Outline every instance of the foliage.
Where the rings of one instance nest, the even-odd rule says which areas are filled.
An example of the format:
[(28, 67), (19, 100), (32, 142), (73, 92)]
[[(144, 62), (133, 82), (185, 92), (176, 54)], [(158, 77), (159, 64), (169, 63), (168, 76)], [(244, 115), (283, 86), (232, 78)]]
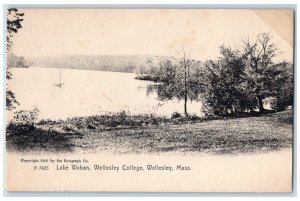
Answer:
[(6, 90), (6, 109), (10, 110), (14, 109), (16, 104), (18, 104), (18, 102), (16, 100), (15, 96), (13, 92), (9, 90)]
[(27, 61), (23, 56), (18, 56), (10, 52), (7, 55), (7, 66), (8, 68), (13, 67), (22, 67), (27, 68), (31, 66), (32, 64)]
[(174, 112), (173, 114), (172, 112), (171, 119), (175, 119), (180, 118), (182, 117), (180, 113), (176, 112)]
[(274, 89), (272, 83), (272, 81), (276, 75), (276, 69), (272, 68), (273, 62), (273, 58), (278, 54), (278, 50), (274, 43), (272, 43), (272, 37), (267, 33), (263, 33), (259, 35), (258, 34), (257, 39), (253, 44), (248, 41), (250, 40), (244, 41), (244, 54), (247, 59), (245, 71), (245, 78), (247, 82), (248, 92), (256, 97), (257, 101), (257, 106), (262, 113), (264, 110), (262, 102), (263, 98), (274, 95)]
[(7, 131), (6, 133), (7, 137), (16, 136), (29, 135), (27, 134), (31, 133), (36, 130), (35, 124), (39, 114), (39, 110), (35, 107), (33, 109), (29, 110), (22, 110), (14, 112), (14, 114), (13, 118), (10, 122), (7, 127)]
[(247, 105), (246, 102), (249, 102), (248, 97), (244, 95), (246, 93), (243, 87), (243, 72), (245, 65), (241, 53), (237, 50), (233, 50), (229, 47), (221, 46), (220, 51), (221, 57), (216, 61), (212, 61), (206, 62), (205, 67), (207, 72), (206, 75), (206, 89), (205, 98), (208, 105), (213, 108), (213, 112), (216, 114), (221, 115), (232, 113), (240, 112), (246, 109)]
[(278, 110), (284, 110), (286, 106), (293, 105), (293, 65), (288, 62), (284, 61), (277, 64), (272, 65), (271, 70), (273, 74), (272, 85), (272, 86), (274, 93), (275, 98), (276, 96)]
[[(21, 22), (23, 21), (22, 17), (24, 16), (24, 13), (20, 13), (16, 8), (9, 8), (7, 11), (7, 30), (6, 43), (7, 52), (9, 52), (11, 50), (12, 46), (12, 42), (13, 34), (18, 32), (19, 29), (22, 28)], [(7, 87), (6, 92), (6, 109), (10, 110), (13, 109), (18, 102), (16, 101), (14, 93)], [(12, 75), (10, 71), (10, 65), (7, 65), (6, 74), (6, 79), (11, 79), (12, 77)]]
[(204, 96), (207, 104), (212, 110), (214, 114), (221, 115), (236, 114), (244, 112), (251, 112), (257, 107), (261, 113), (266, 112), (263, 106), (263, 99), (268, 97), (273, 96), (277, 99), (277, 105), (279, 109), (283, 109), (288, 105), (292, 105), (293, 101), (293, 65), (287, 62), (274, 63), (273, 60), (277, 53), (277, 48), (271, 40), (273, 38), (268, 34), (263, 33), (258, 36), (256, 41), (252, 44), (248, 41), (244, 42), (244, 49), (241, 53), (239, 50), (233, 50), (229, 47), (221, 46), (220, 51), (221, 56), (216, 61), (209, 61), (205, 63), (205, 72), (202, 79), (206, 89)]
[(278, 53), (277, 47), (272, 41), (272, 37), (266, 33), (259, 34), (256, 40), (252, 43), (248, 40), (244, 40), (244, 45), (242, 50), (234, 49), (230, 47), (220, 46), (220, 57), (215, 60), (210, 60), (203, 63), (199, 61), (192, 60), (186, 57), (184, 49), (180, 58), (168, 57), (162, 57), (157, 64), (151, 60), (149, 61), (148, 74), (139, 75), (136, 79), (156, 81), (160, 83), (157, 88), (158, 97), (162, 100), (167, 100), (175, 98), (180, 100), (184, 100), (185, 115), (187, 116), (187, 100), (197, 100), (202, 98), (206, 111), (219, 115), (240, 114), (245, 112), (249, 113), (257, 109), (261, 112), (266, 112), (263, 106), (263, 99), (272, 96), (276, 98), (278, 109), (283, 109), (288, 105), (292, 105), (293, 101), (293, 64), (286, 62), (274, 63), (274, 59)]
[(36, 107), (32, 108), (34, 109), (28, 110), (22, 110), (14, 112), (14, 116), (11, 122), (11, 124), (18, 125), (34, 125), (37, 119), (40, 112), (38, 108)]
[(175, 98), (179, 100), (184, 100), (184, 115), (188, 117), (187, 104), (187, 100), (194, 100), (198, 99), (198, 97), (202, 89), (201, 81), (201, 77), (197, 77), (199, 72), (199, 68), (201, 68), (201, 63), (191, 59), (187, 58), (185, 51), (183, 48), (183, 54), (181, 58), (177, 58), (171, 57), (170, 58), (166, 57), (161, 60), (159, 64), (159, 79), (162, 83), (158, 88), (158, 95), (161, 100), (169, 100)]
[(13, 36), (13, 33), (17, 33), (20, 28), (22, 28), (21, 22), (25, 19), (21, 18), (24, 16), (24, 13), (20, 13), (17, 8), (11, 8), (7, 9), (7, 34), (6, 38), (7, 46), (7, 51), (11, 50), (12, 46), (12, 42), (11, 40)]

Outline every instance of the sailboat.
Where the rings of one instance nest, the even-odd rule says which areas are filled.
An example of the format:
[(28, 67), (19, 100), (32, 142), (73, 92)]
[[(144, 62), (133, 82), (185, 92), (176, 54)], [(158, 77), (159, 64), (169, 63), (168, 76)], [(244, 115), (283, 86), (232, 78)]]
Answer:
[(61, 82), (61, 66), (60, 69), (60, 79), (59, 83), (58, 83), (54, 85), (60, 88), (62, 88), (62, 87), (64, 83)]

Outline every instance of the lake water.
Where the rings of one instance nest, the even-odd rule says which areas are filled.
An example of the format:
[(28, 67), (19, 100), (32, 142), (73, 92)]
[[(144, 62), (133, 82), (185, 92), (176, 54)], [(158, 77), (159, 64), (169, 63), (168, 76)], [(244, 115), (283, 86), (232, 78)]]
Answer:
[[(184, 109), (184, 102), (176, 100), (160, 101), (155, 91), (156, 83), (149, 81), (142, 81), (133, 79), (136, 75), (132, 73), (125, 73), (67, 69), (62, 69), (62, 81), (64, 84), (62, 88), (55, 86), (59, 81), (59, 69), (55, 68), (12, 68), (13, 79), (8, 81), (9, 88), (14, 92), (17, 100), (20, 104), (15, 110), (23, 109), (27, 110), (36, 106), (40, 111), (39, 119), (65, 119), (69, 117), (84, 116), (119, 112), (125, 111), (131, 114), (154, 114), (160, 116), (165, 116), (170, 117), (173, 112), (183, 113)], [(201, 110), (202, 103), (188, 101), (188, 110), (189, 114), (193, 114), (202, 115)]]

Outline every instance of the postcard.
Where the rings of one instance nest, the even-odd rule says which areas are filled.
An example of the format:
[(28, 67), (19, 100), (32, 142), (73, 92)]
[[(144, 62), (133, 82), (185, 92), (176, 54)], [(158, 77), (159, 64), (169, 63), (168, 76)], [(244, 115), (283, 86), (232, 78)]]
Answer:
[(293, 158), (294, 47), (294, 9), (112, 9), (92, 8), (88, 9), (70, 8), (7, 8), (6, 51), (6, 161), (6, 191), (31, 192), (292, 192)]

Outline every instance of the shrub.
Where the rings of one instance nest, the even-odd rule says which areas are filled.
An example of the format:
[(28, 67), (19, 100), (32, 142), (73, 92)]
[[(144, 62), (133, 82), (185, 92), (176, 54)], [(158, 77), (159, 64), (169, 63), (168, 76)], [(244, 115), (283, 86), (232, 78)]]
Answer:
[(33, 125), (25, 124), (17, 124), (11, 123), (7, 126), (6, 135), (8, 136), (12, 136), (10, 135), (16, 136), (23, 135), (27, 135), (36, 129)]
[(171, 119), (175, 119), (183, 117), (182, 116), (180, 113), (176, 112), (174, 112), (173, 114), (172, 112)]
[(195, 114), (192, 114), (188, 116), (187, 119), (193, 121), (201, 120), (201, 118)]
[(34, 109), (28, 110), (22, 110), (14, 112), (14, 116), (11, 122), (11, 124), (20, 125), (34, 125), (37, 119), (40, 112), (38, 108), (36, 107), (32, 108)]

